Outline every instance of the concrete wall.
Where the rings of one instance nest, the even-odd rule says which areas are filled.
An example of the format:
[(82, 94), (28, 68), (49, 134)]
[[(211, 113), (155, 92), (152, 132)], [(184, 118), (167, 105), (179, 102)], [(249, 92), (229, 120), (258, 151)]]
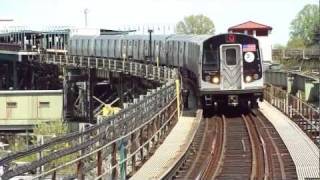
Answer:
[(62, 90), (38, 90), (36, 91), (0, 91), (0, 125), (30, 125), (44, 121), (61, 120), (63, 115), (63, 95)]
[(305, 75), (297, 73), (290, 72), (278, 70), (268, 70), (264, 72), (265, 76), (264, 81), (265, 83), (269, 83), (276, 86), (285, 88), (289, 91), (288, 92), (292, 94), (297, 95), (299, 91), (304, 93), (304, 100), (308, 102), (311, 102), (317, 104), (319, 103), (320, 91), (320, 84), (319, 79)]

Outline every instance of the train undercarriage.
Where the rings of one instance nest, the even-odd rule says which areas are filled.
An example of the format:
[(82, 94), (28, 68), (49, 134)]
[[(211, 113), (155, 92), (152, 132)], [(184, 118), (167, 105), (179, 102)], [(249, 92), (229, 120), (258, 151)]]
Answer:
[(201, 97), (201, 104), (204, 110), (211, 111), (211, 110), (216, 111), (216, 110), (225, 108), (230, 107), (238, 107), (245, 108), (254, 109), (258, 108), (258, 100), (261, 101), (263, 100), (263, 91), (261, 90), (254, 90), (256, 91), (248, 92), (242, 92), (238, 91), (234, 92), (215, 92), (208, 94), (202, 94)]

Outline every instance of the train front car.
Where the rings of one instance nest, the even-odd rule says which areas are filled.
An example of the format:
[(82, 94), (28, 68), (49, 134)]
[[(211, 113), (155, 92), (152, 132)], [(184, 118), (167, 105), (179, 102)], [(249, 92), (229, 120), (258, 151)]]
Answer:
[(202, 53), (202, 72), (200, 81), (200, 93), (202, 97), (204, 108), (209, 109), (213, 107), (221, 107), (226, 105), (233, 106), (251, 106), (251, 108), (257, 108), (257, 99), (263, 100), (263, 83), (262, 62), (258, 40), (254, 37), (243, 34), (221, 34), (210, 38), (203, 42)]

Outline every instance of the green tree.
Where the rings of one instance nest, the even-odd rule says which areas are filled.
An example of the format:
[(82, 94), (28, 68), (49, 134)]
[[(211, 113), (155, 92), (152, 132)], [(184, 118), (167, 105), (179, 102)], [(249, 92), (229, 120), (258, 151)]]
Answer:
[(291, 28), (290, 37), (290, 41), (296, 42), (302, 40), (304, 45), (309, 46), (313, 44), (314, 44), (315, 38), (316, 33), (318, 33), (320, 25), (320, 21), (319, 6), (314, 4), (307, 4), (309, 5), (305, 5), (303, 9), (298, 13), (295, 19), (291, 22), (291, 25), (290, 30)]
[(300, 37), (294, 37), (290, 39), (287, 44), (287, 48), (305, 48), (306, 46), (303, 39)]
[(36, 126), (33, 130), (34, 135), (46, 136), (50, 137), (49, 136), (55, 137), (53, 136), (58, 136), (66, 134), (68, 129), (66, 128), (68, 127), (67, 124), (66, 124), (61, 121), (53, 121), (51, 122), (41, 123)]
[[(62, 136), (68, 133), (68, 128), (67, 124), (62, 121), (53, 121), (49, 122), (46, 122), (38, 124), (33, 130), (34, 138), (34, 143), (41, 143), (41, 142), (43, 138), (44, 143), (50, 139), (51, 139), (58, 136)], [(78, 153), (74, 153), (66, 156), (64, 156), (51, 162), (45, 166), (45, 169), (49, 169), (58, 165), (68, 162), (77, 157)], [(49, 153), (63, 149), (68, 147), (72, 145), (70, 142), (64, 142), (55, 145), (45, 150), (44, 155), (46, 155)], [(72, 171), (70, 170), (74, 167), (68, 167), (62, 170), (62, 171), (67, 172)]]
[(176, 33), (181, 34), (214, 34), (215, 30), (214, 24), (212, 20), (209, 18), (205, 16), (200, 14), (201, 15), (192, 15), (185, 17), (184, 16), (184, 20), (177, 23), (176, 28)]
[(274, 44), (273, 47), (273, 49), (285, 49), (285, 46), (281, 44)]

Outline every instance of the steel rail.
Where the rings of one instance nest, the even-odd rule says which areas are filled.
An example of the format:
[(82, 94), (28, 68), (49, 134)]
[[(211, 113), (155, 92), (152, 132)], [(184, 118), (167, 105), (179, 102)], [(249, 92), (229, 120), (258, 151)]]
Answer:
[(256, 145), (259, 145), (255, 142), (253, 129), (250, 125), (246, 117), (242, 114), (241, 116), (245, 123), (247, 131), (249, 135), (249, 139), (251, 143), (252, 162), (251, 165), (252, 165), (251, 170), (251, 174), (250, 179), (254, 179), (257, 178), (258, 164), (257, 160), (258, 158), (257, 152)]
[(269, 176), (270, 169), (269, 169), (270, 167), (268, 161), (268, 156), (266, 144), (262, 135), (259, 128), (257, 128), (257, 124), (255, 120), (256, 119), (258, 119), (251, 113), (250, 112), (249, 117), (256, 128), (255, 128), (258, 134), (258, 136), (262, 145), (263, 151), (264, 167), (264, 179), (266, 180), (268, 179), (270, 175)]
[(218, 175), (222, 168), (223, 161), (224, 157), (224, 153), (227, 145), (227, 126), (226, 119), (225, 115), (222, 115), (223, 133), (222, 139), (221, 152), (220, 152), (217, 166), (214, 171), (212, 177), (212, 179), (215, 179)]
[(277, 158), (280, 166), (281, 174), (281, 179), (285, 180), (286, 178), (287, 180), (284, 166), (284, 163), (282, 159), (280, 151), (271, 135), (269, 130), (266, 128), (265, 124), (262, 119), (257, 116), (257, 120), (259, 120), (259, 121), (265, 129), (269, 139), (270, 139), (272, 146), (274, 149), (276, 153)]
[(222, 155), (223, 157), (224, 146), (225, 148), (224, 140), (226, 137), (225, 118), (221, 117), (222, 118), (216, 118), (216, 134), (214, 139), (212, 145), (211, 153), (209, 158), (205, 164), (205, 168), (201, 171), (199, 178), (200, 179), (215, 179), (216, 175), (217, 177), (219, 167), (219, 163), (221, 160)]
[[(204, 133), (201, 140), (200, 144), (199, 151), (200, 152), (201, 152), (204, 147), (205, 137), (204, 137), (206, 132), (208, 131), (208, 121), (209, 120), (205, 121), (205, 128)], [(193, 163), (190, 169), (192, 170), (188, 171), (188, 173), (186, 175), (185, 179), (189, 179), (189, 175), (190, 176), (192, 171), (195, 167), (195, 163), (194, 165)], [(197, 162), (198, 161), (200, 157), (200, 153), (199, 153), (198, 152), (194, 162)]]
[[(215, 135), (213, 140), (212, 143), (212, 147), (210, 156), (206, 161), (206, 163), (204, 163), (205, 169), (204, 167), (202, 171), (201, 171), (199, 176), (198, 179), (203, 179), (209, 176), (207, 175), (208, 171), (208, 170), (213, 158), (211, 157), (214, 150), (214, 148), (216, 144), (217, 139), (217, 135)], [(216, 132), (218, 132), (218, 128), (220, 127), (216, 126)]]

